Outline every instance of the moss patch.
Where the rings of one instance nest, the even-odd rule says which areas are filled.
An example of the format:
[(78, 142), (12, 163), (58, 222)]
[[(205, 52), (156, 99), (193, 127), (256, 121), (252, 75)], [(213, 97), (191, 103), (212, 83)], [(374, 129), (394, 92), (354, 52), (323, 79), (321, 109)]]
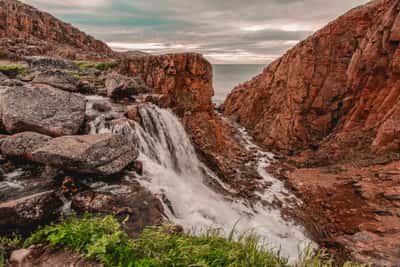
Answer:
[(117, 66), (117, 63), (115, 62), (106, 62), (108, 61), (102, 62), (98, 62), (80, 61), (74, 61), (74, 64), (80, 68), (82, 70), (84, 70), (92, 68), (103, 71), (111, 69)]

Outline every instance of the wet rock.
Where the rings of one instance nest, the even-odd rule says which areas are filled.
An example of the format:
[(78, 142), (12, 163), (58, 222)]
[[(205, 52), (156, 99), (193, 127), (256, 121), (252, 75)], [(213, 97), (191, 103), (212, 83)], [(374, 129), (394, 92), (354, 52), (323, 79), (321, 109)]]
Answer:
[(67, 267), (65, 266), (74, 267), (101, 267), (104, 265), (87, 259), (82, 255), (76, 253), (65, 248), (38, 247), (31, 247), (27, 249), (22, 249), (13, 251), (10, 257), (10, 267), (46, 267), (50, 266), (57, 267)]
[(143, 175), (144, 171), (144, 169), (143, 162), (139, 161), (134, 161), (132, 165), (133, 168), (136, 173), (140, 175)]
[(5, 139), (1, 140), (0, 147), (2, 155), (9, 157), (22, 157), (28, 159), (30, 159), (33, 151), (38, 148), (45, 143), (52, 139), (51, 137), (37, 133), (33, 132), (23, 132), (10, 136), (6, 137)]
[(75, 171), (85, 173), (95, 173), (105, 175), (110, 175), (119, 172), (137, 158), (138, 154), (138, 150), (132, 141), (120, 135), (108, 134), (99, 134), (95, 135), (73, 136), (67, 136), (56, 138), (52, 140), (42, 147), (33, 152), (33, 161), (53, 166), (62, 169)]
[(93, 102), (92, 108), (97, 111), (102, 112), (107, 112), (112, 110), (112, 107), (110, 103), (106, 102), (95, 102), (94, 104)]
[(130, 236), (137, 236), (146, 227), (161, 224), (163, 219), (163, 208), (160, 201), (148, 191), (137, 183), (130, 184), (122, 184), (115, 194), (109, 193), (111, 192), (89, 191), (79, 193), (72, 198), (72, 208), (80, 212), (85, 212), (87, 211), (100, 214), (113, 214), (124, 221), (123, 226), (124, 228)]
[(105, 86), (107, 90), (107, 94), (109, 97), (118, 99), (121, 98), (133, 96), (139, 94), (150, 92), (150, 88), (139, 78), (135, 78), (129, 77), (116, 73), (112, 73), (106, 76), (105, 82)]
[(61, 200), (57, 196), (54, 191), (48, 191), (24, 197), (6, 202), (0, 203), (0, 234), (2, 235), (9, 234), (15, 231), (22, 233), (28, 232), (39, 225), (49, 223), (50, 221), (58, 216), (58, 210), (63, 204)]
[(13, 133), (28, 131), (33, 131), (53, 136), (58, 136), (74, 134), (78, 132), (85, 118), (86, 101), (84, 97), (79, 95), (67, 92), (45, 85), (25, 86), (9, 87), (1, 93), (1, 99), (2, 121), (7, 131)]
[(55, 70), (46, 70), (48, 71), (41, 72), (33, 79), (32, 83), (37, 84), (46, 84), (54, 87), (59, 89), (71, 92), (77, 92), (79, 89), (79, 80), (74, 77), (66, 72), (65, 71)]
[(169, 104), (168, 101), (169, 101), (167, 96), (165, 95), (155, 94), (151, 94), (146, 96), (145, 101), (148, 102), (152, 103), (162, 108), (167, 108)]

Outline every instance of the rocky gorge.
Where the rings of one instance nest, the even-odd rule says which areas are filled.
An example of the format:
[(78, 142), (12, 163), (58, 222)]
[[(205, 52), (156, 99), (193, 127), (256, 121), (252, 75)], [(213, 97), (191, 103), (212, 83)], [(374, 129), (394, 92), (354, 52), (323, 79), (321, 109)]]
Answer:
[[(168, 221), (181, 226), (186, 230), (198, 227), (219, 227), (228, 232), (234, 227), (241, 232), (252, 230), (266, 239), (294, 263), (300, 251), (310, 244), (328, 249), (339, 263), (349, 259), (378, 266), (396, 266), (400, 261), (398, 233), (400, 225), (399, 206), (396, 108), (399, 86), (397, 68), (399, 44), (400, 1), (377, 0), (349, 12), (295, 47), (252, 80), (236, 87), (218, 110), (213, 105), (212, 66), (202, 55), (191, 53), (156, 55), (122, 53), (113, 51), (105, 44), (46, 13), (14, 0), (0, 0), (0, 235), (9, 236), (15, 233), (27, 236), (40, 226), (46, 225), (72, 213), (79, 214), (114, 215), (131, 238), (135, 238), (148, 226), (160, 225)], [(11, 266), (89, 266), (97, 264), (63, 248), (35, 247), (13, 251), (14, 247), (0, 247), (5, 253)]]

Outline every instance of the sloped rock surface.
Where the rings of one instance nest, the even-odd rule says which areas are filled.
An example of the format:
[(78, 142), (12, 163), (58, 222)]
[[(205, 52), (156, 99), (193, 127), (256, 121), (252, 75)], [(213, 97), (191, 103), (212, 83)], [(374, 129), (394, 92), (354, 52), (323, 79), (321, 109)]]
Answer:
[(34, 151), (32, 155), (33, 161), (53, 166), (62, 169), (75, 171), (85, 173), (95, 173), (105, 175), (110, 175), (121, 171), (129, 164), (133, 162), (138, 156), (138, 151), (136, 145), (121, 135), (105, 134), (98, 134), (96, 135), (72, 136), (65, 136), (53, 139), (42, 147)]
[(86, 101), (84, 97), (79, 95), (63, 91), (49, 86), (41, 85), (29, 86), (6, 87), (0, 97), (0, 102), (2, 121), (7, 131), (11, 133), (16, 133), (26, 131), (33, 131), (53, 136), (58, 136), (76, 134), (79, 130), (85, 118)]

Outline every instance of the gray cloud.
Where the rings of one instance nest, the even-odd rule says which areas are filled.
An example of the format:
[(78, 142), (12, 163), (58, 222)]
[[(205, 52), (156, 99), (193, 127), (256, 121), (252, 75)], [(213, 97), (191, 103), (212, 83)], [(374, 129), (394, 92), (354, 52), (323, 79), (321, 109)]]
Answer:
[(68, 1), (62, 0), (25, 0), (27, 3), (46, 10), (110, 44), (113, 48), (122, 50), (131, 49), (140, 49), (154, 53), (190, 51), (204, 53), (213, 63), (266, 63), (282, 54), (297, 42), (303, 39), (328, 22), (353, 7), (368, 2), (364, 0), (337, 0), (333, 1), (317, 0), (201, 0), (194, 1), (174, 0), (74, 0)]

